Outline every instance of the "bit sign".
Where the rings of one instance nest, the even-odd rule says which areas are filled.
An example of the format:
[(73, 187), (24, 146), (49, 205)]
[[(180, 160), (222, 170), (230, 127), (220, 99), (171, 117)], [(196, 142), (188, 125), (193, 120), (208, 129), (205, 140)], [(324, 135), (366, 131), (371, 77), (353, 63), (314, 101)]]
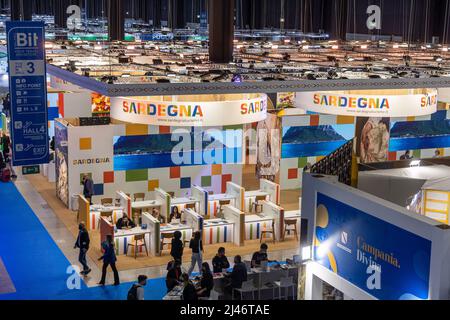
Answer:
[(17, 21), (13, 22), (7, 21), (6, 27), (8, 50), (9, 81), (11, 101), (11, 126), (12, 150), (12, 162), (14, 166), (36, 165), (48, 162), (49, 153), (46, 75), (45, 49), (44, 47), (45, 39), (44, 22)]

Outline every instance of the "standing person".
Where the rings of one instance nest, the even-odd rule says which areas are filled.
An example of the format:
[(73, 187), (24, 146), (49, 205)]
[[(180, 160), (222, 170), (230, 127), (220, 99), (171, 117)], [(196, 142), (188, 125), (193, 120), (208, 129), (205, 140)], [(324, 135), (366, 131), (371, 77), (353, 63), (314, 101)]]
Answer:
[(9, 136), (5, 134), (7, 133), (5, 132), (3, 132), (3, 134), (1, 138), (2, 142), (3, 153), (5, 161), (6, 162), (8, 162), (9, 159), (10, 147), (11, 142)]
[(144, 300), (144, 288), (142, 287), (146, 286), (147, 282), (147, 276), (145, 275), (139, 275), (138, 278), (137, 283), (133, 284), (129, 291), (128, 290), (127, 300)]
[(86, 256), (88, 249), (89, 251), (90, 238), (84, 222), (80, 222), (79, 225), (79, 231), (77, 239), (75, 243), (74, 248), (79, 248), (79, 256), (78, 261), (82, 264), (83, 268), (83, 270), (79, 273), (85, 276), (91, 272), (91, 270), (88, 265), (86, 260)]
[(92, 205), (92, 197), (94, 193), (93, 190), (93, 180), (86, 174), (84, 174), (83, 177), (83, 195)]
[(189, 275), (185, 273), (182, 276), (184, 287), (182, 296), (184, 301), (197, 301), (198, 299), (197, 293), (195, 287), (189, 279)]
[(216, 273), (221, 273), (223, 269), (226, 269), (230, 267), (229, 261), (225, 255), (225, 249), (224, 247), (220, 247), (218, 250), (218, 252), (212, 261), (213, 267), (213, 272)]
[(179, 231), (175, 231), (174, 233), (174, 237), (171, 242), (171, 251), (170, 253), (174, 260), (177, 260), (182, 261), (182, 257), (184, 248), (184, 245), (181, 239), (182, 235), (183, 234)]
[(202, 258), (203, 248), (200, 231), (196, 231), (193, 237), (190, 241), (190, 243), (189, 248), (193, 250), (192, 251), (191, 265), (189, 269), (188, 274), (190, 276), (195, 267), (196, 262), (197, 263), (199, 271), (201, 271), (202, 267)]
[(120, 283), (118, 272), (115, 264), (117, 260), (112, 235), (107, 235), (106, 237), (106, 241), (102, 243), (102, 248), (104, 252), (103, 256), (98, 259), (98, 261), (103, 260), (102, 272), (102, 276), (100, 282), (97, 284), (101, 285), (105, 285), (106, 275), (108, 265), (110, 265), (112, 270), (113, 270), (114, 276), (114, 285), (119, 285)]

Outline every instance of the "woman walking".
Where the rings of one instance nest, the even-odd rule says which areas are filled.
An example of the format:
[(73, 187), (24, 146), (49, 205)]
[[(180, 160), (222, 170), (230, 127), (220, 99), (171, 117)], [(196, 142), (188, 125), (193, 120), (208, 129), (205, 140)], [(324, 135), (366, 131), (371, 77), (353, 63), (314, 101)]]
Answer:
[(201, 234), (199, 231), (195, 231), (193, 238), (190, 240), (190, 244), (189, 247), (192, 251), (191, 265), (189, 269), (188, 274), (190, 276), (197, 263), (199, 271), (199, 273), (202, 269), (202, 259), (203, 247), (201, 238)]
[(103, 260), (102, 275), (99, 285), (105, 285), (106, 275), (108, 265), (110, 265), (112, 270), (113, 270), (114, 276), (114, 285), (118, 285), (120, 284), (118, 272), (115, 264), (117, 260), (112, 235), (107, 235), (106, 237), (106, 241), (102, 243), (102, 247), (104, 252), (103, 256), (98, 259), (99, 260)]

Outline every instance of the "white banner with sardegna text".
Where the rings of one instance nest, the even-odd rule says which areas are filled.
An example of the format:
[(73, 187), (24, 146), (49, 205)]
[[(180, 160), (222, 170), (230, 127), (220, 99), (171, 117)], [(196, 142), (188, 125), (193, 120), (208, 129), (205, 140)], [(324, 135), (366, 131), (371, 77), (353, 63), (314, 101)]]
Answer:
[(416, 94), (378, 94), (380, 95), (370, 94), (365, 95), (334, 92), (297, 92), (295, 99), (295, 106), (307, 111), (326, 114), (365, 117), (395, 117), (422, 116), (432, 114), (437, 111), (437, 90), (433, 89), (428, 89), (426, 93)]
[(265, 120), (267, 112), (267, 95), (261, 94), (255, 98), (255, 94), (251, 99), (246, 99), (223, 101), (201, 101), (197, 102), (177, 101), (162, 101), (157, 99), (136, 97), (123, 97), (111, 98), (111, 118), (130, 123), (153, 125), (188, 127), (203, 126), (222, 126), (243, 124), (257, 122)]

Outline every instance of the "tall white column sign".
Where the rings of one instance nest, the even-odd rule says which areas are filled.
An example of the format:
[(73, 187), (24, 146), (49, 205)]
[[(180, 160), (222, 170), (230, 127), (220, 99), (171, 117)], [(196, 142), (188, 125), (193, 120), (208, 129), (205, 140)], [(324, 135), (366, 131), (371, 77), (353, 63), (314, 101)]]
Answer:
[(18, 21), (13, 22), (7, 21), (6, 28), (8, 49), (9, 79), (11, 102), (11, 126), (12, 148), (12, 161), (14, 166), (29, 165), (47, 163), (49, 155), (47, 99), (46, 79), (45, 40), (44, 22)]

